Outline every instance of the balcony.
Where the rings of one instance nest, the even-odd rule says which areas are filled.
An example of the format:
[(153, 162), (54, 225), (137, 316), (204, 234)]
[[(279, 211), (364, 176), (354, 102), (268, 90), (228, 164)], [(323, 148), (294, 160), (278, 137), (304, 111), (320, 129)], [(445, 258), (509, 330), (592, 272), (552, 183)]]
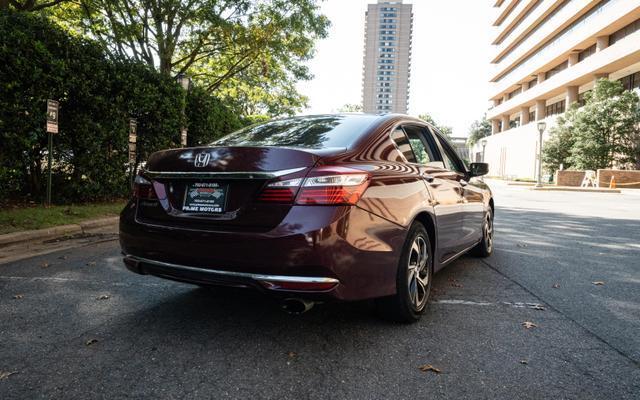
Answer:
[(596, 74), (603, 73), (612, 73), (640, 61), (640, 30), (630, 35), (611, 46), (604, 49), (579, 63), (560, 72), (532, 88), (489, 110), (486, 118), (493, 119), (503, 115), (519, 113), (521, 106), (532, 106), (539, 99), (547, 99), (564, 94), (567, 86), (580, 86), (593, 81)]
[(543, 2), (534, 9), (530, 14), (525, 17), (515, 29), (503, 37), (500, 37), (498, 31), (496, 31), (495, 36), (496, 38), (493, 43), (495, 52), (492, 62), (497, 62), (498, 59), (503, 56), (507, 49), (511, 50), (513, 43), (519, 40), (537, 26), (549, 13), (553, 11), (557, 5), (564, 0), (543, 0)]
[[(581, 48), (587, 39), (599, 36), (604, 31), (616, 24), (624, 24), (623, 18), (636, 16), (640, 8), (640, 0), (611, 0), (598, 10), (541, 48), (529, 59), (503, 76), (493, 86), (491, 93), (491, 98), (497, 97), (512, 88), (514, 84), (528, 80), (538, 71), (545, 70), (562, 61), (563, 56), (567, 57), (572, 50)], [(548, 27), (544, 27), (529, 38), (519, 47), (517, 54), (542, 37), (549, 36)], [(503, 69), (502, 65), (513, 64), (515, 52), (496, 67)], [(548, 23), (556, 24), (559, 17), (566, 16), (567, 11), (564, 9), (557, 14)], [(587, 0), (574, 0), (583, 3)], [(576, 14), (570, 10), (570, 14)]]
[(495, 33), (496, 41), (500, 36), (504, 35), (504, 32), (510, 29), (521, 20), (526, 13), (538, 0), (520, 0), (520, 2), (511, 10), (509, 14), (502, 23), (499, 27), (495, 27)]

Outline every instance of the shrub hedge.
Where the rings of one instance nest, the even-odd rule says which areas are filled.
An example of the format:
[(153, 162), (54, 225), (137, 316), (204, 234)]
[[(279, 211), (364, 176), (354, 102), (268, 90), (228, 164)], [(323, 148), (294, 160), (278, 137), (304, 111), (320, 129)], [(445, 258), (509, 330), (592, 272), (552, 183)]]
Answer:
[(242, 126), (243, 122), (234, 111), (224, 106), (218, 99), (196, 86), (187, 93), (173, 80), (139, 63), (109, 57), (102, 47), (95, 42), (71, 35), (45, 18), (27, 13), (1, 12), (0, 20), (0, 201), (17, 198), (41, 201), (46, 188), (47, 135), (45, 131), (46, 99), (56, 99), (60, 102), (59, 133), (54, 136), (53, 199), (55, 203), (62, 203), (104, 200), (125, 196), (129, 190), (127, 170), (128, 150), (128, 119), (136, 117), (138, 126), (138, 163), (154, 151), (178, 146), (180, 142), (180, 128), (185, 122), (189, 129), (189, 145), (205, 143)]

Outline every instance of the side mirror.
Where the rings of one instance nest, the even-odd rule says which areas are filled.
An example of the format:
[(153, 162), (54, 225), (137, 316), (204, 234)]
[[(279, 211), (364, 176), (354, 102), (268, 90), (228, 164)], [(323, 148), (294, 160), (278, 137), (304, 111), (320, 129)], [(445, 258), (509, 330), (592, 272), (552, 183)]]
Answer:
[(487, 163), (471, 163), (470, 166), (470, 177), (477, 177), (486, 175), (489, 171), (489, 164)]

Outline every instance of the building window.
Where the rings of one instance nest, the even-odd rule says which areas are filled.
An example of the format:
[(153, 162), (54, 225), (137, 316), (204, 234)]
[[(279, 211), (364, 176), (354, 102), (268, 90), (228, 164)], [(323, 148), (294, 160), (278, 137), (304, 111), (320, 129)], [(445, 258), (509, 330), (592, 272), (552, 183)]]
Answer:
[(547, 117), (558, 114), (561, 114), (565, 112), (565, 100), (561, 100), (561, 101), (554, 103), (550, 105), (546, 106), (546, 115)]
[(545, 73), (545, 79), (548, 79), (552, 77), (562, 71), (568, 68), (568, 60), (558, 65)]
[(635, 73), (624, 77), (619, 80), (622, 83), (624, 90), (633, 90), (637, 88), (640, 88), (640, 72)]
[(640, 19), (639, 19), (619, 30), (610, 35), (609, 41), (609, 45), (612, 45), (626, 37), (639, 30), (640, 30)]
[(522, 92), (522, 88), (519, 88), (507, 94), (509, 100), (516, 96)]
[(596, 44), (593, 44), (593, 45), (585, 49), (578, 54), (578, 62), (580, 62), (594, 54), (595, 54), (596, 50)]
[(529, 121), (531, 122), (535, 121), (536, 118), (535, 111), (530, 111), (529, 114)]

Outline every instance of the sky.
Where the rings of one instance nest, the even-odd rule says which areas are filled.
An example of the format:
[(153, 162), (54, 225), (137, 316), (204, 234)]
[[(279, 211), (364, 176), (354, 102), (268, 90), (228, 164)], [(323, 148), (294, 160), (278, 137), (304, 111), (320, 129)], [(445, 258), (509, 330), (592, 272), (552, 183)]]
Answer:
[[(439, 124), (453, 127), (454, 136), (467, 136), (469, 128), (473, 121), (481, 118), (489, 106), (488, 87), (490, 44), (490, 20), (493, 2), (488, 0), (404, 0), (413, 5), (414, 21), (409, 114), (414, 115), (430, 113)], [(327, 38), (317, 42), (315, 57), (307, 64), (314, 76), (314, 80), (298, 83), (298, 90), (309, 98), (309, 106), (303, 113), (326, 113), (335, 112), (345, 104), (361, 104), (361, 97), (365, 12), (369, 3), (375, 4), (376, 0), (325, 0), (321, 6), (322, 13), (328, 17), (332, 24)]]

